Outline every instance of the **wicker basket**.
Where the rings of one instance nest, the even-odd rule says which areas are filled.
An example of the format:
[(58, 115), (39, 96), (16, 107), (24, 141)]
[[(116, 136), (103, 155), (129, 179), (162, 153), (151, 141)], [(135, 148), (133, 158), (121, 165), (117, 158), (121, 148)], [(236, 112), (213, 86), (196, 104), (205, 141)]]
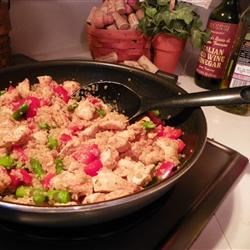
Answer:
[(88, 42), (90, 51), (93, 59), (106, 55), (112, 52), (116, 52), (118, 56), (118, 61), (121, 62), (127, 60), (136, 60), (140, 58), (140, 56), (144, 55), (150, 58), (150, 40), (146, 38), (139, 32), (135, 30), (115, 30), (97, 29), (90, 25), (87, 25)]

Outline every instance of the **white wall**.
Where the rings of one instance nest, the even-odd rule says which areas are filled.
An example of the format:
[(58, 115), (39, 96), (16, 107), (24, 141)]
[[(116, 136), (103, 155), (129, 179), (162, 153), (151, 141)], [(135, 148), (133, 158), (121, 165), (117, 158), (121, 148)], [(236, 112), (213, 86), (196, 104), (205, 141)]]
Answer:
[(22, 53), (39, 60), (53, 59), (70, 58), (89, 58), (89, 55), (87, 47), (84, 27), (85, 21), (91, 7), (99, 4), (102, 0), (12, 0), (11, 3), (10, 13), (12, 26), (12, 30), (10, 34), (13, 53)]
[[(85, 21), (92, 6), (98, 6), (103, 0), (11, 0), (11, 4), (10, 13), (12, 25), (11, 38), (11, 44), (13, 53), (22, 53), (35, 59), (40, 60), (71, 58), (91, 59), (86, 42), (85, 28)], [(188, 42), (185, 51), (181, 59), (181, 65), (179, 65), (177, 73), (184, 73), (192, 75), (195, 69), (199, 50), (193, 48)], [(205, 25), (211, 9), (208, 10), (201, 8), (196, 9), (201, 16)], [(222, 0), (213, 0), (210, 8), (213, 8)], [(244, 6), (248, 5), (250, 0), (242, 0)]]

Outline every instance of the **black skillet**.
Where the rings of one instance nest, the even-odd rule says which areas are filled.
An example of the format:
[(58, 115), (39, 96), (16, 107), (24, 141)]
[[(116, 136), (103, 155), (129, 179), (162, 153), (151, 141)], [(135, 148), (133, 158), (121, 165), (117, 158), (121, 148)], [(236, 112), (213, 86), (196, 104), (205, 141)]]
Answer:
[[(200, 108), (187, 108), (183, 110), (179, 110), (178, 115), (169, 120), (169, 124), (182, 128), (185, 132), (183, 139), (187, 145), (184, 152), (186, 156), (179, 171), (169, 178), (136, 194), (114, 200), (88, 205), (71, 206), (61, 207), (40, 207), (21, 205), (0, 201), (0, 219), (12, 222), (22, 223), (35, 226), (58, 227), (64, 227), (83, 226), (105, 222), (128, 214), (134, 212), (151, 203), (164, 194), (190, 169), (199, 157), (205, 145), (207, 136), (207, 127), (204, 115)], [(10, 84), (14, 85), (27, 77), (33, 83), (37, 82), (36, 76), (47, 75), (52, 76), (56, 81), (61, 82), (65, 80), (75, 80), (85, 85), (95, 82), (102, 81), (109, 81), (123, 84), (144, 97), (153, 97), (161, 99), (167, 98), (179, 94), (184, 94), (185, 91), (166, 78), (165, 78), (125, 66), (91, 61), (50, 61), (48, 62), (36, 63), (12, 67), (0, 70), (1, 89), (7, 88)], [(134, 105), (133, 100), (129, 99), (129, 96), (120, 91), (118, 100), (125, 100), (128, 105)], [(159, 110), (164, 118), (168, 118), (169, 114), (168, 110), (163, 108)]]

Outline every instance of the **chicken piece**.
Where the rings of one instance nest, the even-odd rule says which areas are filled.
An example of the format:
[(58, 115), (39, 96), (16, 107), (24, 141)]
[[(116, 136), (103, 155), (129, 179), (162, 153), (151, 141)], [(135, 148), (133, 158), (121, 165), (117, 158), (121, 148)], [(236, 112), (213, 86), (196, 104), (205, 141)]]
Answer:
[(110, 130), (124, 130), (126, 127), (128, 123), (128, 121), (127, 117), (121, 114), (115, 113), (117, 112), (112, 112), (112, 113), (105, 114), (107, 115), (99, 122), (99, 126), (101, 129)]
[(109, 148), (105, 149), (105, 150), (101, 152), (100, 158), (103, 165), (105, 167), (109, 169), (113, 169), (116, 168), (117, 164), (117, 161), (119, 157), (119, 153), (115, 149), (111, 148)]
[(130, 190), (131, 190), (135, 191), (137, 188), (137, 186), (127, 181), (121, 177), (117, 175), (111, 171), (105, 171), (103, 170), (99, 172), (98, 175), (92, 178), (94, 190), (96, 192), (111, 192), (119, 189)]
[(114, 173), (122, 177), (127, 177), (127, 180), (131, 183), (138, 185), (143, 186), (147, 185), (152, 179), (152, 175), (151, 174), (155, 166), (156, 165), (151, 164), (149, 165), (145, 165), (141, 162), (136, 162), (128, 158), (124, 158), (126, 159), (122, 159), (118, 162), (118, 166)]
[(92, 193), (93, 193), (93, 185), (91, 179), (91, 178), (86, 176), (83, 171), (77, 171), (73, 172), (63, 171), (63, 172), (59, 174), (52, 178), (50, 183), (51, 187), (51, 188), (65, 190), (69, 191), (74, 199), (78, 199), (79, 197), (88, 195)]
[(164, 137), (160, 138), (154, 143), (158, 146), (158, 147), (162, 149), (164, 153), (164, 159), (172, 162), (177, 165), (179, 164), (178, 147), (178, 143), (174, 140)]
[(80, 118), (88, 121), (93, 119), (94, 118), (96, 109), (94, 105), (87, 100), (82, 100), (79, 104), (77, 108), (75, 109), (74, 114)]
[(34, 86), (35, 90), (34, 92), (35, 96), (43, 98), (44, 98), (45, 96), (46, 100), (51, 101), (54, 95), (54, 93), (52, 87), (53, 81), (52, 77), (48, 76), (44, 75), (46, 76), (41, 76), (37, 77), (39, 82), (39, 84), (35, 84)]
[(109, 138), (113, 136), (114, 134), (114, 132), (112, 131), (105, 131), (97, 133), (95, 139), (95, 143), (98, 144), (98, 145), (101, 150), (105, 150), (107, 147)]
[(83, 131), (79, 133), (79, 136), (88, 137), (92, 138), (95, 137), (96, 133), (99, 131), (99, 127), (98, 124), (93, 124), (91, 125), (83, 130)]
[(64, 81), (63, 83), (63, 87), (66, 89), (70, 96), (71, 96), (79, 90), (80, 90), (81, 86), (79, 85), (81, 84), (75, 81)]
[(4, 168), (0, 166), (0, 194), (4, 192), (7, 189), (11, 182), (11, 179), (6, 170), (5, 168), (4, 170)]
[(115, 149), (119, 152), (121, 153), (126, 151), (130, 149), (129, 136), (129, 135), (125, 133), (123, 133), (127, 131), (124, 131), (120, 132), (119, 134), (119, 132), (115, 134), (111, 137), (110, 137), (108, 141), (108, 145), (112, 145), (110, 146)]
[(24, 98), (28, 97), (30, 93), (30, 83), (28, 79), (25, 79), (17, 85), (16, 89), (21, 97)]
[(38, 124), (43, 124), (47, 123), (50, 127), (65, 127), (69, 124), (70, 120), (70, 118), (68, 112), (66, 111), (66, 107), (62, 107), (62, 105), (56, 101), (52, 106), (43, 106), (37, 110), (37, 114), (35, 117), (35, 122)]
[(5, 148), (0, 148), (0, 157), (6, 155), (7, 153), (7, 149)]
[(15, 101), (17, 101), (20, 97), (18, 92), (16, 88), (12, 88), (14, 89), (9, 90), (5, 93), (2, 95), (0, 95), (0, 107), (5, 106), (3, 105), (8, 105)]
[(25, 152), (29, 160), (30, 159), (32, 158), (38, 160), (41, 164), (44, 171), (47, 172), (51, 173), (55, 173), (55, 170), (54, 161), (56, 157), (57, 153), (55, 150), (50, 150), (46, 145), (34, 143), (35, 142), (30, 141), (27, 146), (25, 150)]
[[(114, 191), (113, 191), (105, 195), (105, 200), (110, 200), (126, 196), (134, 193), (135, 191), (131, 189), (119, 189)], [(141, 189), (138, 188), (137, 192), (141, 190)]]
[(43, 145), (47, 144), (48, 139), (47, 136), (47, 132), (45, 131), (36, 131), (38, 132), (34, 132), (32, 135), (32, 137), (35, 141), (35, 143), (40, 144), (45, 144)]
[(85, 197), (82, 203), (85, 204), (89, 204), (99, 202), (105, 201), (105, 194), (103, 193), (92, 193), (94, 194), (90, 194)]
[(48, 85), (53, 81), (52, 77), (47, 75), (43, 75), (45, 76), (38, 76), (37, 78), (41, 86)]
[[(5, 121), (4, 125), (2, 122), (0, 125), (0, 147), (8, 147), (14, 144), (22, 144), (26, 142), (29, 138), (29, 136), (31, 132), (27, 125), (23, 124), (19, 125), (14, 125), (13, 123), (6, 121)], [(5, 126), (7, 125), (7, 122), (9, 126)]]
[(145, 164), (147, 165), (150, 164), (156, 164), (165, 160), (165, 155), (163, 150), (157, 146), (155, 145), (149, 145), (145, 147), (144, 148), (140, 156), (139, 155), (139, 160)]

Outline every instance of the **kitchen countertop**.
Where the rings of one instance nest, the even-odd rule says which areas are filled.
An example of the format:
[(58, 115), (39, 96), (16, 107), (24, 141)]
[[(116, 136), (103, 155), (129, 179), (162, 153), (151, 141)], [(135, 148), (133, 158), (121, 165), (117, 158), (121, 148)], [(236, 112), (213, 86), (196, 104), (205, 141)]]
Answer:
[[(250, 249), (250, 239), (249, 235), (250, 229), (250, 201), (249, 197), (250, 183), (250, 162), (231, 188), (228, 192), (226, 196), (209, 222), (192, 246), (190, 250), (205, 249), (203, 250), (214, 249), (221, 249), (225, 250), (230, 249)], [(208, 129), (208, 137), (217, 141), (237, 151), (245, 156), (250, 160), (250, 133), (248, 129), (250, 128), (250, 117), (246, 117), (233, 114), (223, 111), (215, 107), (204, 107), (203, 110), (207, 119)], [(188, 92), (196, 92), (205, 90), (195, 85), (193, 78), (188, 76), (180, 75), (177, 83)]]

